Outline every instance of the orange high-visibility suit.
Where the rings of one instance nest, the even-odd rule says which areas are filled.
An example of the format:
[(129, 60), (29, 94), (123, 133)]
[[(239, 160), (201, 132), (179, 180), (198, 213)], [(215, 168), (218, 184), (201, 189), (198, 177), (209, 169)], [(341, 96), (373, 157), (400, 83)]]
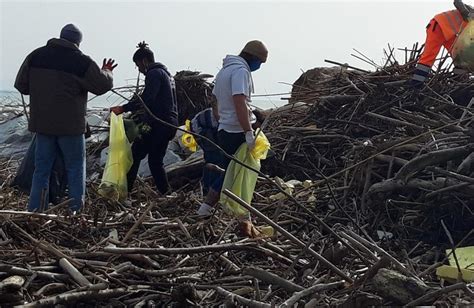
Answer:
[(457, 37), (462, 31), (467, 24), (460, 12), (457, 10), (450, 10), (437, 15), (431, 20), (426, 29), (426, 40), (424, 48), (417, 65), (412, 81), (422, 83), (425, 81), (432, 67), (441, 48), (444, 46), (450, 54)]

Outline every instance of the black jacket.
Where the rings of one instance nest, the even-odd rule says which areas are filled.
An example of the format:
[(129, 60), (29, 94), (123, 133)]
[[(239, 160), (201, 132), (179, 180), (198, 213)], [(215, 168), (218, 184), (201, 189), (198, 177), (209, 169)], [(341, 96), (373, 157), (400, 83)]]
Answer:
[[(159, 63), (153, 63), (148, 69), (145, 76), (145, 87), (141, 97), (143, 101), (156, 117), (173, 125), (178, 125), (178, 117), (175, 82), (174, 79), (163, 64)], [(147, 114), (144, 121), (151, 125), (153, 130), (169, 129), (168, 127), (160, 123)], [(135, 99), (123, 106), (124, 112), (140, 110), (141, 103), (140, 99)]]
[(85, 55), (71, 42), (61, 39), (50, 39), (46, 46), (37, 49), (27, 56), (18, 73), (15, 83), (15, 87), (21, 94), (30, 95), (30, 110), (29, 131), (50, 135), (77, 135), (85, 133), (86, 129), (85, 117), (86, 113), (87, 93), (91, 92), (97, 95), (104, 94), (112, 88), (113, 84), (112, 71), (103, 70), (89, 57)]

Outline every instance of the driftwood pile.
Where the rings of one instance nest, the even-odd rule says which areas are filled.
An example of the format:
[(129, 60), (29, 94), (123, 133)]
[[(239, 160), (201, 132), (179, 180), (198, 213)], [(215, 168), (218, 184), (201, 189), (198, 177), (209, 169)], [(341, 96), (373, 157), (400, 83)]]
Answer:
[(137, 183), (129, 202), (117, 203), (101, 198), (97, 193), (98, 181), (88, 183), (85, 212), (70, 217), (63, 202), (42, 214), (25, 213), (27, 197), (8, 186), (17, 165), (12, 161), (4, 161), (0, 168), (0, 306), (24, 304), (28, 307), (55, 306), (120, 306), (143, 307), (163, 306), (182, 307), (194, 306), (303, 307), (331, 306), (346, 307), (365, 307), (371, 305), (462, 305), (474, 302), (473, 287), (463, 282), (441, 281), (435, 274), (436, 268), (447, 261), (446, 248), (474, 245), (472, 226), (474, 208), (470, 201), (471, 171), (467, 164), (472, 148), (469, 134), (470, 106), (465, 107), (449, 102), (448, 93), (461, 83), (444, 74), (436, 75), (430, 85), (417, 94), (400, 86), (409, 76), (414, 64), (398, 65), (391, 60), (374, 74), (345, 69), (316, 82), (319, 86), (304, 86), (312, 90), (297, 98), (299, 102), (282, 107), (270, 114), (265, 131), (276, 155), (264, 162), (264, 171), (281, 177), (260, 178), (251, 205), (242, 204), (251, 211), (254, 227), (247, 225), (251, 237), (241, 235), (242, 223), (224, 214), (220, 207), (210, 219), (197, 218), (195, 212), (202, 197), (197, 178), (179, 187), (170, 196), (159, 196), (147, 181)]
[[(287, 178), (316, 180), (316, 187), (331, 186), (333, 193), (318, 199), (317, 203), (332, 207), (340, 206), (361, 225), (369, 224), (405, 234), (414, 239), (421, 239), (434, 243), (448, 241), (440, 223), (441, 218), (449, 227), (456, 241), (462, 239), (468, 231), (474, 228), (474, 164), (474, 143), (472, 125), (474, 117), (471, 99), (471, 82), (462, 76), (454, 76), (445, 69), (440, 69), (424, 88), (418, 90), (410, 88), (406, 83), (412, 77), (415, 60), (401, 66), (392, 59), (387, 61), (387, 65), (371, 73), (342, 68), (316, 69), (306, 72), (294, 85), (291, 104), (276, 110), (270, 118), (266, 132), (277, 155), (265, 165), (267, 173)], [(470, 244), (474, 244), (474, 238), (470, 238)]]
[(191, 71), (181, 71), (176, 73), (174, 77), (176, 84), (178, 107), (178, 119), (179, 125), (183, 125), (187, 119), (191, 120), (196, 114), (202, 110), (211, 106), (211, 103), (214, 98), (212, 94), (212, 84), (206, 80), (214, 76), (207, 74), (203, 74), (199, 72)]
[(224, 215), (220, 209), (212, 218), (202, 220), (195, 216), (196, 204), (200, 198), (198, 185), (189, 184), (168, 197), (158, 196), (147, 182), (140, 183), (132, 195), (132, 204), (113, 203), (98, 196), (96, 192), (98, 183), (89, 183), (86, 210), (80, 215), (70, 217), (62, 204), (43, 214), (24, 213), (27, 197), (8, 187), (5, 175), (12, 171), (6, 161), (2, 166), (2, 194), (0, 202), (0, 298), (2, 306), (18, 305), (27, 303), (26, 307), (48, 307), (58, 304), (69, 306), (106, 305), (140, 307), (165, 306), (184, 307), (222, 304), (255, 307), (293, 307), (296, 303), (310, 307), (329, 305), (348, 307), (364, 307), (368, 305), (395, 304), (424, 304), (435, 303), (448, 305), (468, 303), (473, 300), (473, 294), (463, 282), (441, 287), (434, 273), (436, 267), (445, 261), (445, 256), (439, 253), (439, 248), (421, 241), (413, 242), (390, 237), (388, 232), (379, 238), (369, 239), (373, 229), (384, 226), (358, 226), (359, 215), (352, 219), (339, 210), (320, 206), (318, 198), (332, 193), (329, 187), (309, 188), (308, 183), (286, 183), (287, 190), (292, 187), (295, 202), (283, 197), (271, 182), (263, 182), (258, 185), (253, 206), (261, 212), (252, 215), (257, 229), (274, 223), (275, 235), (269, 237), (256, 231), (254, 239), (240, 236), (238, 222)]

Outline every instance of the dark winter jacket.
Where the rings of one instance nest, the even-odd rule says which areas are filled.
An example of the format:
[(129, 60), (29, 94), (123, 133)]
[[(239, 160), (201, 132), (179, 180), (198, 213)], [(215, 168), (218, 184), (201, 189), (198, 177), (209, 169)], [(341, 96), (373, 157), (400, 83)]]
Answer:
[[(159, 63), (153, 63), (148, 69), (145, 76), (145, 87), (141, 96), (142, 100), (156, 117), (160, 119), (176, 126), (178, 125), (178, 117), (175, 82), (174, 79), (163, 64)], [(145, 121), (149, 124), (155, 132), (164, 130), (169, 131), (169, 127), (162, 124), (148, 115), (145, 117)], [(142, 103), (139, 99), (136, 99), (123, 106), (125, 112), (139, 110)], [(176, 132), (173, 128), (170, 130)], [(174, 133), (172, 133), (171, 139), (174, 135)]]
[(29, 131), (49, 135), (76, 135), (83, 134), (86, 130), (86, 119), (85, 121), (87, 97), (88, 92), (98, 95), (104, 94), (112, 88), (113, 84), (112, 72), (107, 70), (101, 70), (97, 64), (89, 57), (83, 54), (75, 44), (63, 39), (50, 39), (45, 46), (37, 49), (27, 56), (18, 73), (15, 83), (15, 87), (21, 94), (30, 95), (30, 110)]

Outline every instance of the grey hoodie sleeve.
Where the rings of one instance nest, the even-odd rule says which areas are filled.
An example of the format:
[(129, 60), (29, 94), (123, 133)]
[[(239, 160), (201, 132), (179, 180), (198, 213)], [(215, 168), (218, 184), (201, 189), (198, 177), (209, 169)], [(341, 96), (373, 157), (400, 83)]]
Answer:
[(113, 75), (111, 71), (102, 69), (92, 60), (84, 76), (83, 80), (83, 85), (86, 90), (96, 95), (100, 95), (104, 94), (110, 90), (113, 86)]

